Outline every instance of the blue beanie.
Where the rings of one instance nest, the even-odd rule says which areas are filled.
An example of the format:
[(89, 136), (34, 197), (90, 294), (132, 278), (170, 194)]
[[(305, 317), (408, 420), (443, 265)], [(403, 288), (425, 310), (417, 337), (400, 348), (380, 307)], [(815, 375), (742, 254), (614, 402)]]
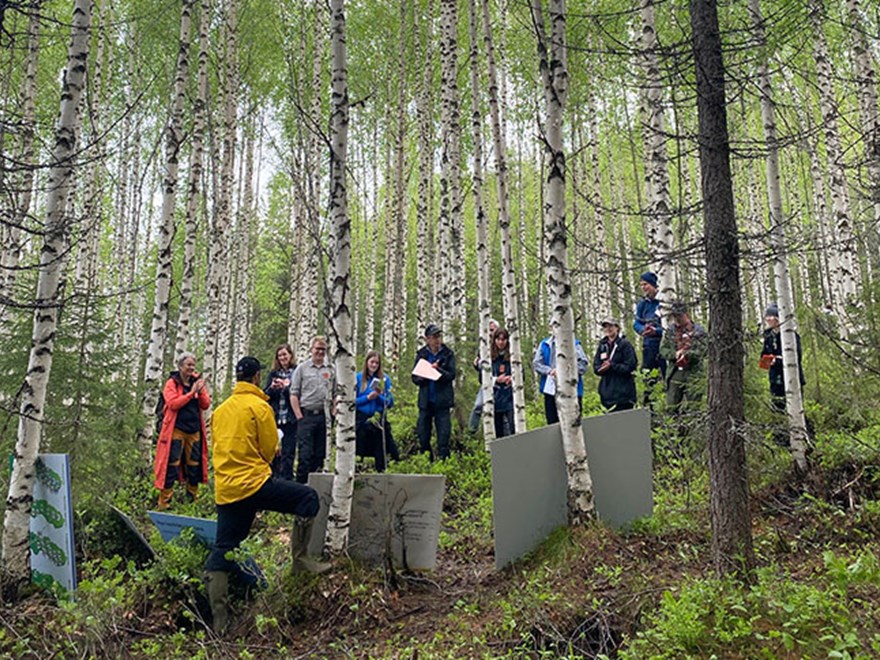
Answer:
[(658, 288), (659, 283), (657, 275), (654, 273), (649, 271), (644, 273), (640, 276), (640, 281), (644, 281), (646, 282), (655, 288)]

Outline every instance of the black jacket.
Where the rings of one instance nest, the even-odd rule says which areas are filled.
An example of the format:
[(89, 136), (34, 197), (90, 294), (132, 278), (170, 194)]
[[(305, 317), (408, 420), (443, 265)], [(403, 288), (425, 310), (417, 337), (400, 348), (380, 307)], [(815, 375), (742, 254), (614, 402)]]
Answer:
[[(280, 399), (285, 398), (288, 402), (288, 409), (290, 412), (290, 419), (294, 419), (293, 413), (289, 401), (290, 392), (288, 386), (281, 389), (272, 389), (270, 386), (274, 378), (279, 376), (281, 372), (273, 370), (268, 374), (263, 390), (269, 398), (268, 402), (272, 408), (277, 420), (279, 412)], [(295, 369), (295, 365), (290, 371), (291, 375)]]
[[(438, 370), (441, 375), (437, 381), (433, 381), (413, 375), (412, 380), (419, 388), (418, 409), (427, 409), (430, 402), (430, 384), (434, 382), (435, 392), (435, 408), (451, 408), (454, 404), (454, 396), (453, 383), (456, 373), (455, 357), (453, 351), (442, 343), (437, 355)], [(428, 360), (429, 350), (426, 345), (417, 351), (413, 367), (422, 359)]]
[[(771, 392), (781, 396), (785, 396), (784, 384), (782, 351), (781, 332), (775, 332), (769, 328), (764, 329), (764, 340), (762, 354), (778, 356), (771, 365), (768, 372)], [(798, 359), (800, 383), (802, 387), (806, 382), (802, 366), (802, 353), (800, 336), (796, 332), (796, 347)]]
[[(611, 408), (619, 404), (634, 404), (636, 400), (636, 388), (634, 376), (638, 363), (634, 347), (624, 336), (617, 336), (616, 351), (607, 338), (603, 338), (598, 345), (593, 364), (594, 373), (601, 376), (598, 390), (602, 404), (605, 408)], [(599, 369), (603, 362), (610, 358), (611, 362), (610, 368), (601, 374)]]

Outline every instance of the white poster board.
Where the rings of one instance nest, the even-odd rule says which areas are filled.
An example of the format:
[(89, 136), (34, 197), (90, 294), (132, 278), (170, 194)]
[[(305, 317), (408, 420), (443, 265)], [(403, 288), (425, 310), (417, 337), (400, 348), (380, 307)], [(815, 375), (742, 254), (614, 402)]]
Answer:
[[(349, 554), (353, 557), (369, 563), (382, 563), (389, 551), (396, 566), (410, 570), (431, 570), (435, 567), (445, 484), (445, 475), (358, 474), (355, 478), (349, 536)], [(323, 549), (334, 474), (311, 473), (308, 484), (319, 494), (320, 506), (309, 548), (309, 554), (320, 555)]]
[(69, 459), (68, 454), (39, 454), (35, 467), (36, 477), (34, 482), (29, 531), (30, 565), (32, 582), (49, 589), (60, 587), (71, 594), (76, 588), (76, 575)]

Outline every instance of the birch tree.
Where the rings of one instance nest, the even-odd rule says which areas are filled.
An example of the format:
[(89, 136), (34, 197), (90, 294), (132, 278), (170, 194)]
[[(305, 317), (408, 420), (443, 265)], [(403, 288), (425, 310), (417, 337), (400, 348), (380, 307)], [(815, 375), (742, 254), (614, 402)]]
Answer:
[(488, 220), (483, 201), (483, 172), (482, 165), (483, 151), (482, 118), (480, 99), (479, 51), (477, 37), (477, 17), (476, 0), (469, 0), (469, 13), (471, 105), (471, 123), (473, 142), (473, 192), (476, 220), (478, 287), (479, 333), (479, 361), (480, 385), (482, 392), (482, 418), (485, 448), (495, 439), (494, 414), (494, 394), (489, 329), (491, 295), (489, 274), (491, 269), (488, 241)]
[(74, 173), (77, 142), (75, 127), (84, 87), (89, 49), (90, 15), (90, 0), (76, 0), (74, 4), (70, 42), (61, 92), (60, 115), (56, 126), (46, 196), (46, 221), (34, 307), (32, 342), (21, 400), (18, 433), (7, 497), (2, 548), (3, 580), (6, 590), (16, 587), (28, 579), (28, 535), (36, 461), (40, 448), (47, 388), (52, 366), (59, 310), (59, 285), (62, 280), (69, 243), (70, 215), (66, 207)]
[(207, 103), (209, 31), (210, 19), (207, 0), (200, 0), (199, 8), (199, 39), (196, 98), (193, 103), (193, 115), (192, 138), (185, 213), (185, 233), (183, 263), (178, 310), (177, 332), (175, 346), (175, 365), (180, 355), (187, 351), (195, 275), (195, 254), (198, 225), (199, 204), (201, 193), (201, 180), (203, 172), (205, 117)]
[(168, 323), (168, 311), (173, 271), (172, 256), (172, 245), (176, 229), (175, 214), (180, 152), (183, 130), (183, 114), (189, 68), (189, 58), (191, 19), (194, 0), (183, 0), (178, 43), (176, 76), (173, 89), (172, 110), (165, 137), (165, 169), (159, 239), (158, 244), (155, 294), (150, 335), (144, 374), (144, 393), (142, 411), (146, 421), (138, 436), (138, 443), (145, 455), (150, 453), (152, 436), (155, 425), (155, 410), (159, 395), (159, 385), (161, 381)]
[(347, 548), (355, 469), (355, 358), (351, 349), (352, 331), (350, 305), (350, 286), (351, 226), (347, 208), (346, 165), (349, 112), (346, 55), (346, 38), (344, 0), (330, 0), (332, 73), (330, 137), (330, 215), (334, 228), (335, 243), (333, 252), (335, 263), (332, 291), (334, 311), (333, 326), (336, 337), (334, 344), (336, 348), (335, 358), (338, 392), (335, 475), (327, 526), (326, 548), (332, 554), (340, 554)]
[(748, 572), (754, 564), (749, 505), (748, 475), (742, 429), (744, 419), (743, 402), (743, 362), (742, 309), (739, 270), (739, 251), (730, 166), (725, 90), (725, 72), (716, 0), (690, 0), (690, 15), (696, 83), (706, 256), (706, 289), (709, 301), (709, 322), (712, 332), (708, 349), (708, 438), (713, 560), (718, 573)]
[(674, 246), (670, 200), (667, 149), (659, 50), (655, 20), (655, 0), (643, 0), (641, 7), (642, 30), (641, 41), (642, 55), (646, 78), (644, 92), (647, 121), (644, 128), (646, 151), (645, 179), (648, 206), (649, 248), (660, 285), (660, 299), (668, 301), (674, 298), (677, 287), (674, 265), (672, 259)]
[[(770, 239), (772, 247), (774, 276), (780, 316), (784, 383), (786, 395), (786, 408), (789, 416), (791, 453), (797, 470), (803, 475), (807, 471), (806, 448), (806, 425), (801, 388), (797, 346), (797, 321), (794, 311), (794, 300), (790, 275), (780, 182), (779, 153), (779, 141), (777, 133), (775, 104), (772, 94), (772, 85), (767, 55), (763, 55), (758, 70), (758, 81), (760, 88), (761, 112), (767, 149), (766, 164), (767, 189), (770, 218)], [(759, 0), (749, 0), (749, 9), (758, 46), (766, 50), (764, 23)]]
[[(855, 239), (853, 233), (848, 185), (844, 166), (839, 123), (839, 109), (834, 90), (834, 76), (824, 28), (824, 0), (810, 0), (809, 7), (814, 37), (813, 42), (821, 113), (830, 182), (830, 188), (834, 218), (834, 234), (836, 241), (832, 244), (837, 256), (837, 270), (834, 280), (836, 288), (835, 312), (840, 320), (847, 319), (847, 305), (856, 304), (857, 285)], [(844, 331), (847, 323), (842, 323), (839, 330)]]
[[(526, 423), (523, 362), (521, 337), (519, 327), (519, 307), (517, 297), (515, 266), (513, 258), (513, 240), (510, 229), (507, 149), (500, 111), (498, 77), (488, 0), (481, 0), (483, 36), (487, 59), (489, 106), (494, 149), (498, 203), (498, 224), (500, 232), (502, 269), (502, 285), (505, 327), (509, 333), (509, 339), (515, 418), (515, 427), (519, 433), (527, 430)], [(481, 341), (487, 330), (481, 326)]]
[(577, 524), (595, 516), (591, 476), (581, 427), (576, 390), (578, 378), (574, 336), (574, 321), (571, 306), (572, 297), (567, 259), (567, 240), (565, 196), (566, 162), (563, 140), (563, 118), (569, 83), (566, 44), (566, 16), (564, 0), (549, 0), (550, 33), (548, 39), (543, 16), (542, 0), (532, 0), (531, 13), (537, 36), (540, 73), (543, 81), (545, 112), (542, 138), (546, 154), (547, 172), (544, 207), (546, 256), (545, 271), (552, 312), (551, 323), (556, 340), (556, 397), (568, 478), (568, 516), (571, 524)]

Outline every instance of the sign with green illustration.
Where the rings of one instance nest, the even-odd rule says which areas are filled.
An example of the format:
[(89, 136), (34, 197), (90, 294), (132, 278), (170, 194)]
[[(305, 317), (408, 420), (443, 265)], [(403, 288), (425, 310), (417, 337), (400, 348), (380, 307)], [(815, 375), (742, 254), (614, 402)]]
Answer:
[(72, 593), (76, 587), (76, 578), (69, 461), (68, 454), (39, 454), (36, 464), (36, 476), (34, 484), (29, 535), (31, 577), (33, 582), (50, 590), (60, 589)]

